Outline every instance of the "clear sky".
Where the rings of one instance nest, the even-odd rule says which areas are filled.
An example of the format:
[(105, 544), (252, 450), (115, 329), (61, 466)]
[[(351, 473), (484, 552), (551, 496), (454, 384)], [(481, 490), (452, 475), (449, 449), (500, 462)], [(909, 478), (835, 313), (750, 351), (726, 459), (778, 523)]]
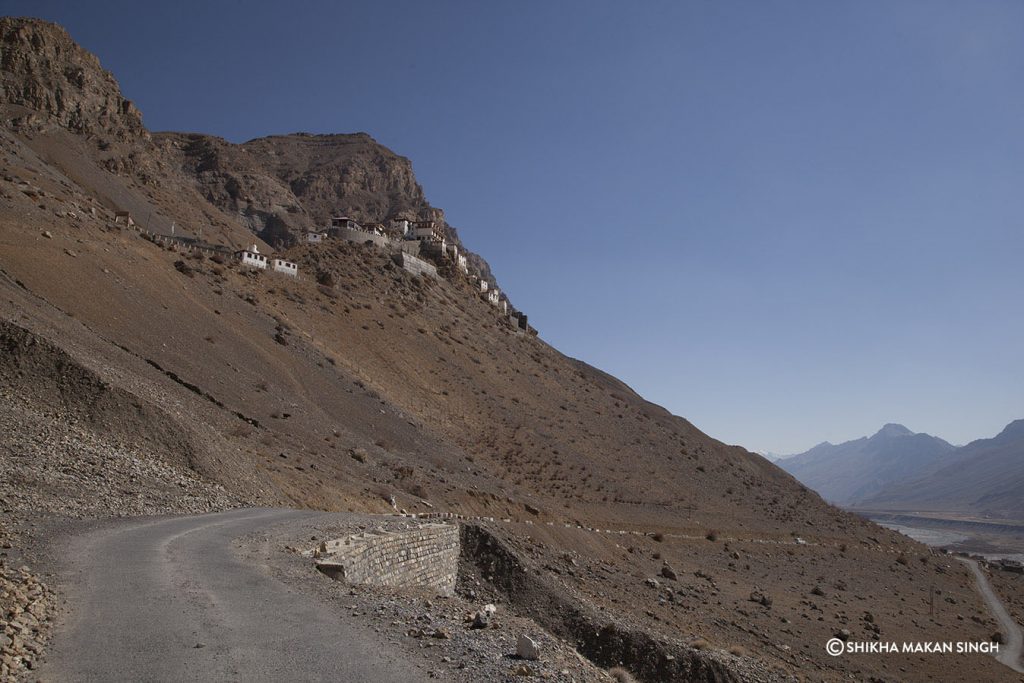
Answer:
[(959, 443), (995, 434), (1024, 409), (1024, 2), (941, 0), (604, 2), (593, 0), (291, 2), (65, 2), (1, 0), (0, 13), (40, 16), (60, 22), (112, 71), (153, 130), (200, 131), (239, 141), (271, 133), (364, 131), (411, 160), (428, 197), (460, 230), (467, 246), (488, 258), (503, 288), (556, 348), (609, 371), (717, 438), (758, 450), (786, 453), (869, 434), (891, 420)]

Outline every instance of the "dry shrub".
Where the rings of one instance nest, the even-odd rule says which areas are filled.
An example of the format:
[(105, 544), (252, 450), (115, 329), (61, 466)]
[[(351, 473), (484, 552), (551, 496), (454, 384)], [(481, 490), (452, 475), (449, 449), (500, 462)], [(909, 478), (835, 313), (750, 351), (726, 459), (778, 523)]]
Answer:
[(615, 667), (607, 671), (609, 674), (617, 683), (636, 683), (636, 679), (625, 669), (621, 667)]
[(728, 648), (728, 652), (733, 655), (739, 657), (746, 657), (748, 654), (747, 650), (743, 646), (737, 645), (733, 645)]

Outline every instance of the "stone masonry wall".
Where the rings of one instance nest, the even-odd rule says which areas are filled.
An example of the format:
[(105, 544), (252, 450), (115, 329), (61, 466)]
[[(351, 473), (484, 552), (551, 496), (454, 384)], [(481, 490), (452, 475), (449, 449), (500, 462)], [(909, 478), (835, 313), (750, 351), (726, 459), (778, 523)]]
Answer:
[(436, 279), (438, 276), (437, 270), (435, 266), (405, 252), (402, 251), (395, 254), (393, 258), (395, 262), (406, 270), (414, 274), (419, 275), (428, 276)]
[(391, 240), (386, 237), (363, 231), (346, 228), (337, 228), (339, 237), (348, 241), (362, 244), (369, 241), (380, 247), (388, 248), (391, 244)]
[(443, 595), (454, 595), (460, 548), (458, 526), (449, 524), (428, 524), (409, 530), (359, 534), (323, 543), (318, 549), (317, 567), (330, 576), (352, 583), (399, 587), (420, 587), (431, 588)]

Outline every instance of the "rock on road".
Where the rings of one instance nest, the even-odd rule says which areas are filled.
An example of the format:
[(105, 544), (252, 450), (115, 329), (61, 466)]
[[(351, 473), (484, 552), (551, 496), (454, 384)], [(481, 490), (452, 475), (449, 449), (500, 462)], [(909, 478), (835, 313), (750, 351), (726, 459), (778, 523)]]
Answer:
[(313, 595), (296, 592), (258, 567), (243, 562), (232, 551), (233, 540), (276, 523), (307, 518), (318, 514), (291, 510), (250, 509), (188, 517), (126, 520), (70, 539), (62, 550), (61, 577), (70, 605), (69, 615), (56, 628), (47, 661), (38, 674), (44, 681), (353, 681), (378, 682), (427, 680), (427, 674), (374, 634), (347, 620), (347, 615), (335, 606), (319, 602)]

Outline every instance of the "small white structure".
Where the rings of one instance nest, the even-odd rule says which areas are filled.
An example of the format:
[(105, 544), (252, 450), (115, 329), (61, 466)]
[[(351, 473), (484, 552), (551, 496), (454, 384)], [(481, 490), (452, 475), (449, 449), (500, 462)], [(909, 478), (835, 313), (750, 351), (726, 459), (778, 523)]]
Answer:
[(489, 302), (496, 306), (500, 304), (500, 291), (496, 288), (490, 290), (487, 294), (487, 298)]
[(259, 253), (257, 245), (253, 244), (250, 248), (238, 251), (235, 255), (243, 266), (261, 269), (266, 269), (268, 264), (266, 256)]
[(134, 227), (135, 223), (129, 211), (116, 211), (115, 214), (115, 218), (114, 220), (115, 224), (123, 224), (128, 227)]
[(270, 261), (270, 266), (272, 270), (293, 277), (297, 277), (298, 267), (296, 263), (281, 259), (275, 258)]
[(469, 270), (468, 263), (466, 255), (459, 254), (457, 258), (458, 267), (462, 270), (464, 274), (468, 274)]
[(311, 231), (306, 233), (306, 239), (307, 243), (314, 244), (318, 244), (324, 241), (328, 236), (326, 231)]
[(479, 279), (479, 286), (480, 292), (484, 293), (488, 291), (489, 285), (487, 281), (483, 279)]

